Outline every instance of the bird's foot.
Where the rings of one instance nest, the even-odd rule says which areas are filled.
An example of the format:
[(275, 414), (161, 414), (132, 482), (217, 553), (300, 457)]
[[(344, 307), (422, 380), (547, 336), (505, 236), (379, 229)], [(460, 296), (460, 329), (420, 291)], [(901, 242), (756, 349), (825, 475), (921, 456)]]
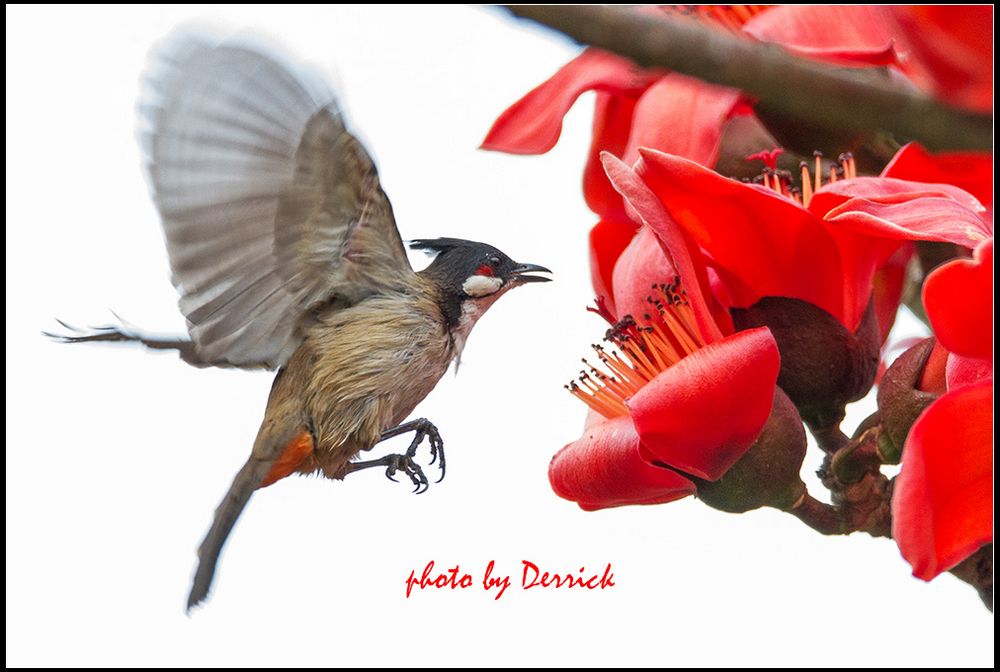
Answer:
[(425, 438), (428, 439), (431, 456), (430, 464), (437, 462), (441, 473), (436, 482), (441, 482), (445, 475), (446, 465), (443, 441), (438, 430), (435, 425), (425, 418), (420, 418), (399, 425), (382, 433), (380, 441), (412, 431), (415, 433), (405, 456), (414, 457), (419, 446)]
[(431, 456), (430, 464), (437, 462), (441, 473), (436, 482), (443, 480), (446, 468), (445, 456), (442, 439), (438, 430), (431, 422), (423, 417), (400, 425), (383, 432), (380, 438), (381, 441), (412, 431), (414, 436), (405, 454), (391, 454), (380, 459), (351, 463), (351, 472), (372, 467), (386, 466), (386, 476), (391, 480), (395, 481), (394, 475), (398, 472), (404, 472), (416, 486), (414, 492), (421, 494), (429, 488), (429, 482), (421, 468), (414, 460), (417, 450), (424, 439), (428, 439)]
[(350, 463), (350, 473), (373, 467), (386, 467), (385, 474), (388, 479), (398, 483), (394, 476), (398, 471), (406, 474), (415, 486), (414, 493), (421, 494), (429, 488), (429, 482), (422, 469), (413, 459), (412, 455), (402, 454), (390, 454), (379, 459)]

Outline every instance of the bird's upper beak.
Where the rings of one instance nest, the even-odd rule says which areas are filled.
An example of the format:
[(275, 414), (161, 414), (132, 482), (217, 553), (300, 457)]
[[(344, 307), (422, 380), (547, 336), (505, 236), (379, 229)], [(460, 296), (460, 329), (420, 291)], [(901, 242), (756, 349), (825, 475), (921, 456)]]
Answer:
[(526, 275), (527, 273), (534, 272), (552, 273), (549, 269), (539, 265), (533, 264), (518, 264), (511, 272), (511, 276), (510, 280), (512, 283), (521, 284), (537, 282), (547, 282), (552, 280), (548, 277), (532, 275)]

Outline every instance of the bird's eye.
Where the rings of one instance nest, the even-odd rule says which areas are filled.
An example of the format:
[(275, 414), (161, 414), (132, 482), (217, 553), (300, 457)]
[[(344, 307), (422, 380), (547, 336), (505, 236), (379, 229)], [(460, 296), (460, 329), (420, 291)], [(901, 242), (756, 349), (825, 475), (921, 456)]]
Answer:
[(500, 266), (501, 262), (500, 258), (496, 256), (493, 256), (489, 258), (488, 262), (492, 267), (496, 268)]

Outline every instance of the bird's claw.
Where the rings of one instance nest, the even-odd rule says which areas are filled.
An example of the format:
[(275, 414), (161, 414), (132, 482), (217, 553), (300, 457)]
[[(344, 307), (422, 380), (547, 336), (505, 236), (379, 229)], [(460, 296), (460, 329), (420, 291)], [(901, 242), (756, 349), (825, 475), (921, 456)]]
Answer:
[(414, 493), (419, 494), (426, 492), (429, 487), (429, 483), (420, 466), (413, 460), (413, 456), (406, 454), (403, 455), (397, 454), (386, 456), (387, 466), (385, 474), (390, 481), (399, 482), (393, 477), (399, 470), (407, 475), (415, 486)]
[(425, 426), (418, 430), (412, 447), (415, 453), (416, 446), (425, 436), (429, 439), (431, 459), (429, 464), (433, 465), (437, 461), (441, 473), (439, 478), (434, 482), (439, 483), (444, 479), (446, 466), (443, 444), (440, 434), (435, 426), (427, 421)]
[(431, 457), (430, 464), (437, 463), (442, 475), (436, 482), (440, 482), (444, 478), (446, 465), (443, 441), (436, 427), (424, 417), (397, 426), (383, 432), (380, 441), (413, 431), (414, 435), (408, 448), (404, 454), (392, 454), (373, 460), (351, 463), (350, 472), (357, 471), (378, 466), (385, 467), (385, 475), (390, 481), (399, 482), (393, 477), (399, 472), (406, 474), (415, 486), (414, 493), (421, 494), (429, 489), (429, 482), (422, 469), (415, 461), (416, 452), (425, 437), (429, 440)]

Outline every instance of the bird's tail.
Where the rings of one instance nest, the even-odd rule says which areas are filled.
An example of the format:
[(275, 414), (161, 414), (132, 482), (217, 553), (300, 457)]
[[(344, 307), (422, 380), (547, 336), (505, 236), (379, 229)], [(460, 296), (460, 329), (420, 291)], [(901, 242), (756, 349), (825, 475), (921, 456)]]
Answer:
[(212, 525), (198, 549), (199, 561), (187, 603), (187, 611), (201, 603), (208, 595), (213, 580), (218, 559), (222, 549), (237, 520), (249, 501), (253, 493), (269, 470), (269, 466), (252, 455), (237, 474), (226, 495), (216, 509)]
[[(269, 485), (295, 472), (312, 454), (315, 445), (311, 431), (273, 416), (264, 420), (250, 458), (237, 474), (226, 495), (216, 509), (212, 525), (198, 549), (199, 562), (188, 599), (187, 607), (188, 611), (206, 598), (210, 590), (221, 551), (236, 522), (255, 490)], [(269, 405), (269, 411), (273, 412), (274, 407)]]
[(63, 343), (111, 342), (124, 343), (138, 343), (155, 350), (176, 350), (182, 360), (195, 367), (219, 366), (220, 363), (205, 361), (199, 355), (193, 342), (186, 337), (155, 334), (135, 328), (121, 320), (121, 324), (84, 328), (77, 327), (57, 319), (58, 323), (70, 333), (61, 333), (41, 332), (46, 336)]

